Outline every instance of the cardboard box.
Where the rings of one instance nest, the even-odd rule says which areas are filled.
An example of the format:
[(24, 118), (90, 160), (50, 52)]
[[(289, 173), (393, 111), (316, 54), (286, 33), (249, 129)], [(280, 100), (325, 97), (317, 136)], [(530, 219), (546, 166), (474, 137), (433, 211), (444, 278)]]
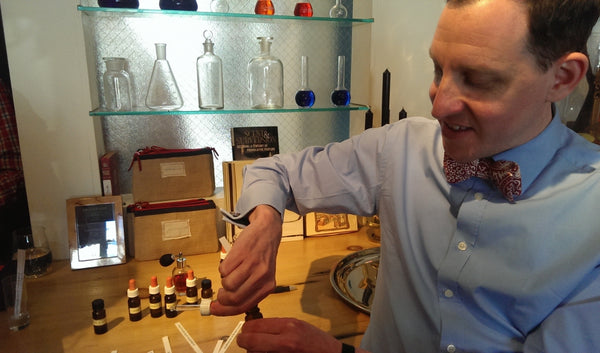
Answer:
[(150, 147), (135, 153), (130, 169), (133, 169), (132, 182), (132, 193), (135, 202), (147, 202), (186, 199), (211, 196), (215, 189), (213, 154), (215, 150), (209, 147), (200, 149), (182, 149), (176, 150), (157, 147)]
[(128, 248), (134, 250), (132, 255), (137, 260), (155, 260), (168, 253), (175, 254), (181, 252), (185, 255), (193, 255), (218, 251), (219, 247), (216, 226), (217, 210), (215, 204), (212, 200), (198, 199), (155, 203), (138, 203), (128, 206), (129, 224), (133, 237), (129, 237), (129, 241), (133, 240), (133, 244), (128, 244)]

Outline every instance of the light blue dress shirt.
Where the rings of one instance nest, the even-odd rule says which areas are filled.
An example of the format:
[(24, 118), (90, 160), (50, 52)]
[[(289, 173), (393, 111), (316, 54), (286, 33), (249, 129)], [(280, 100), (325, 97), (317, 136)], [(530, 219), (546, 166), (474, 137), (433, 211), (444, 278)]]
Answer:
[(600, 147), (589, 143), (565, 127), (556, 115), (551, 123), (539, 136), (525, 144), (494, 157), (519, 162), (523, 181), (523, 192), (512, 205), (486, 181), (475, 178), (451, 186), (445, 179), (442, 165), (443, 153), (439, 124), (431, 119), (411, 118), (365, 132), (348, 140), (258, 161), (246, 170), (243, 193), (236, 207), (238, 222), (258, 204), (268, 204), (283, 212), (285, 207), (303, 214), (310, 211), (345, 212), (363, 215), (379, 213), (381, 224), (381, 257), (371, 321), (361, 346), (373, 352), (424, 352), (537, 352), (600, 353)]

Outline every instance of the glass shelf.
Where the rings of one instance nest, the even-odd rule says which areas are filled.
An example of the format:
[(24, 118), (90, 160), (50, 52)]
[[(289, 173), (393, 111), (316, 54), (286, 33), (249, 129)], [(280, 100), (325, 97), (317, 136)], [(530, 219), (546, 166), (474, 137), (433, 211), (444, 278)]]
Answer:
[(89, 116), (139, 116), (162, 115), (200, 115), (223, 114), (255, 114), (260, 113), (264, 114), (287, 113), (299, 113), (322, 112), (334, 112), (357, 111), (365, 111), (369, 109), (366, 105), (352, 104), (345, 107), (314, 107), (308, 108), (290, 107), (286, 107), (279, 109), (237, 109), (233, 110), (229, 109), (217, 110), (177, 110), (163, 111), (145, 110), (145, 108), (139, 108), (139, 110), (127, 111), (108, 111), (97, 109), (90, 111)]
[(364, 23), (374, 23), (374, 18), (340, 18), (318, 17), (307, 17), (283, 15), (259, 15), (247, 13), (222, 13), (210, 12), (188, 11), (165, 10), (149, 9), (137, 9), (111, 8), (84, 6), (78, 5), (78, 10), (85, 13), (114, 13), (122, 16), (149, 15), (167, 15), (190, 16), (194, 16), (212, 18), (231, 19), (240, 18), (246, 20), (253, 20), (259, 22), (278, 20), (283, 20), (331, 22), (336, 22), (341, 24)]

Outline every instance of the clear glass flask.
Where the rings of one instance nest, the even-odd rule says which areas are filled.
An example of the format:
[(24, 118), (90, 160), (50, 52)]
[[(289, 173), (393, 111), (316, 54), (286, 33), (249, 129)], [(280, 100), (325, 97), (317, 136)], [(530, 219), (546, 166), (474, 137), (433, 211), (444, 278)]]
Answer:
[(295, 99), (297, 105), (301, 107), (308, 108), (314, 105), (315, 99), (315, 95), (313, 91), (309, 88), (308, 81), (308, 56), (301, 56), (301, 85), (300, 89), (296, 92)]
[(225, 0), (212, 0), (210, 4), (210, 5), (211, 12), (226, 13), (230, 12), (229, 11), (229, 5), (227, 1)]
[(166, 58), (166, 43), (156, 43), (155, 46), (157, 59), (155, 61), (152, 74), (149, 85), (145, 103), (148, 108), (155, 110), (174, 110), (183, 107), (183, 100), (169, 63)]
[(105, 57), (104, 60), (106, 67), (106, 71), (103, 75), (103, 81), (105, 104), (104, 108), (109, 111), (129, 111), (132, 109), (131, 88), (130, 77), (125, 69), (126, 59), (118, 57)]
[(277, 58), (271, 55), (270, 49), (273, 39), (272, 37), (258, 37), (260, 45), (260, 55), (250, 60), (248, 67), (250, 102), (251, 107), (257, 109), (274, 109), (283, 107), (284, 98), (283, 85), (283, 66), (281, 61)]
[(294, 14), (295, 16), (308, 17), (312, 17), (313, 15), (313, 9), (311, 4), (310, 1), (300, 1), (302, 2), (297, 2), (294, 9)]
[(347, 106), (350, 102), (350, 93), (345, 87), (345, 56), (338, 56), (337, 86), (334, 90), (331, 95), (331, 101), (334, 105), (339, 106)]
[(332, 18), (345, 18), (348, 16), (348, 12), (346, 8), (341, 2), (341, 0), (336, 0), (336, 2), (334, 6), (330, 9), (329, 13), (329, 17)]
[(255, 14), (264, 15), (274, 15), (275, 13), (274, 6), (271, 0), (259, 0), (256, 2), (255, 9)]
[(205, 39), (204, 45), (204, 54), (197, 58), (196, 69), (197, 67), (197, 75), (198, 93), (199, 107), (202, 109), (222, 109), (224, 106), (223, 91), (223, 78), (222, 61), (220, 57), (214, 54), (213, 49), (214, 44), (212, 40), (213, 33), (207, 29), (203, 34)]

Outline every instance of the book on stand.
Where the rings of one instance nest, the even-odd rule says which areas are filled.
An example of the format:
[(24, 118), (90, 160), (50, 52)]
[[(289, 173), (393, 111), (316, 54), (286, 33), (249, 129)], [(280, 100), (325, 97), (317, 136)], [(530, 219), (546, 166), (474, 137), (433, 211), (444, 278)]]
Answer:
[(103, 196), (108, 196), (119, 195), (120, 193), (118, 170), (119, 165), (118, 160), (118, 155), (117, 151), (110, 151), (101, 156), (100, 161), (100, 170), (101, 176), (102, 190)]
[(279, 153), (279, 143), (277, 126), (261, 126), (257, 127), (233, 127), (231, 131), (232, 153), (234, 161), (241, 160), (252, 160), (264, 157), (269, 157)]

